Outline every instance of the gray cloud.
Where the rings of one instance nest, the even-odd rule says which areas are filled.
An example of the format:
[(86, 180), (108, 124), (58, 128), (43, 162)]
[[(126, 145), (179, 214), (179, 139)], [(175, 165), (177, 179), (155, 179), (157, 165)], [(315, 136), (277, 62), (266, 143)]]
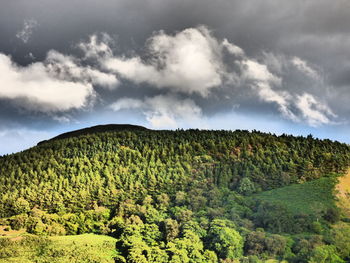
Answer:
[(33, 33), (34, 29), (38, 26), (38, 22), (34, 19), (26, 19), (25, 21), (24, 19), (23, 28), (19, 31), (17, 32), (16, 37), (26, 44), (30, 39)]
[(182, 127), (203, 128), (205, 127), (205, 122), (203, 119), (201, 108), (197, 106), (193, 100), (187, 99), (181, 99), (173, 95), (160, 95), (153, 97), (147, 97), (142, 100), (130, 98), (122, 98), (109, 106), (116, 112), (123, 110), (140, 110), (152, 128), (162, 129), (163, 128), (169, 129), (169, 128), (173, 129)]
[[(144, 55), (133, 54), (132, 56), (114, 55), (113, 50), (109, 47), (110, 37), (104, 33), (99, 40), (97, 35), (91, 36), (88, 42), (78, 45), (85, 52), (84, 57), (96, 59), (102, 68), (111, 72), (138, 85), (144, 83), (176, 93), (186, 94), (190, 96), (194, 94), (200, 95), (210, 101), (211, 97), (216, 94), (224, 93), (229, 89), (235, 89), (235, 93), (244, 92), (244, 89), (250, 88), (255, 91), (261, 101), (275, 104), (284, 117), (295, 122), (304, 122), (312, 126), (335, 123), (332, 119), (337, 117), (325, 102), (321, 103), (315, 96), (303, 90), (299, 91), (292, 91), (284, 88), (283, 84), (289, 84), (287, 79), (282, 75), (294, 70), (302, 78), (310, 80), (317, 84), (322, 84), (323, 80), (316, 69), (312, 68), (307, 61), (295, 56), (291, 57), (284, 55), (277, 56), (272, 53), (263, 53), (264, 59), (260, 62), (256, 59), (248, 57), (244, 50), (226, 39), (221, 40), (213, 36), (207, 27), (201, 26), (194, 28), (188, 28), (173, 34), (167, 34), (163, 31), (154, 32), (147, 42)], [(134, 105), (138, 98), (133, 99), (123, 100), (123, 106), (127, 101)], [(168, 108), (174, 107), (169, 103)], [(224, 57), (231, 57), (225, 61)]]
[[(282, 75), (292, 68), (308, 79), (316, 83), (322, 83), (322, 79), (316, 69), (312, 68), (307, 61), (295, 56), (291, 57), (284, 55), (277, 56), (272, 53), (263, 53), (263, 61), (248, 56), (242, 48), (230, 42), (226, 38), (220, 39), (214, 36), (206, 26), (199, 26), (194, 28), (189, 28), (169, 34), (162, 31), (154, 32), (145, 42), (145, 48), (142, 54), (133, 53), (130, 57), (124, 54), (114, 54), (115, 50), (110, 45), (115, 42), (107, 33), (90, 35), (88, 42), (81, 42), (76, 46), (83, 52), (83, 56), (79, 58), (73, 55), (66, 55), (51, 49), (43, 62), (37, 62), (24, 67), (17, 67), (7, 55), (2, 55), (0, 62), (1, 68), (5, 75), (0, 96), (10, 99), (26, 98), (24, 106), (48, 112), (56, 112), (82, 108), (86, 106), (89, 98), (93, 98), (96, 90), (92, 86), (105, 87), (112, 90), (120, 84), (120, 78), (127, 80), (138, 85), (145, 83), (159, 89), (164, 89), (174, 94), (199, 95), (208, 101), (216, 94), (221, 95), (231, 89), (235, 89), (235, 93), (240, 93), (249, 88), (253, 90), (261, 101), (275, 104), (284, 117), (295, 122), (304, 122), (313, 126), (336, 123), (331, 119), (337, 117), (326, 103), (322, 103), (313, 95), (304, 90), (298, 92), (289, 90), (283, 87), (282, 83), (289, 85), (288, 80)], [(163, 99), (161, 105), (165, 105), (166, 100), (169, 108), (174, 107), (170, 100)], [(53, 116), (60, 122), (69, 118)], [(138, 101), (138, 98), (131, 98), (129, 103)], [(153, 123), (152, 119), (146, 114), (148, 120)], [(71, 96), (64, 96), (69, 92)], [(229, 95), (224, 97), (230, 99)]]

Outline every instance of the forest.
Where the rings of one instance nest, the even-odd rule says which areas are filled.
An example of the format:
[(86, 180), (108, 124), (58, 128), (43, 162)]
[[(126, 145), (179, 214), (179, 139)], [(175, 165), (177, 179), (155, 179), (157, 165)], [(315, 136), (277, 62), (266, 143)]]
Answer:
[[(350, 218), (337, 204), (336, 187), (340, 177), (347, 173), (350, 161), (350, 146), (339, 142), (299, 136), (266, 134), (258, 131), (194, 130), (151, 130), (136, 126), (115, 126), (88, 129), (63, 135), (41, 143), (25, 151), (0, 157), (0, 226), (9, 231), (24, 231), (23, 238), (16, 240), (0, 237), (0, 262), (14, 262), (11, 258), (23, 248), (29, 249), (24, 256), (31, 262), (86, 262), (147, 263), (155, 262), (222, 263), (296, 262), (335, 263), (350, 262)], [(88, 252), (74, 252), (47, 245), (49, 238), (88, 234), (113, 238), (110, 261), (90, 257)], [(110, 238), (107, 245), (98, 248), (111, 250)]]

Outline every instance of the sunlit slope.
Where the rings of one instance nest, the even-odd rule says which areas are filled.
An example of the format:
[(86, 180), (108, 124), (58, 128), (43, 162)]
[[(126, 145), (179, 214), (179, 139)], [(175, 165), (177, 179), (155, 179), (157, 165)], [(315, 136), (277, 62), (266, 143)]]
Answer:
[(113, 263), (115, 254), (115, 239), (108, 236), (89, 234), (70, 236), (38, 237), (26, 234), (23, 234), (21, 239), (13, 240), (7, 240), (7, 238), (0, 239), (1, 246), (0, 257), (0, 263), (8, 263), (12, 262), (21, 263), (47, 262), (54, 263), (70, 263), (74, 262), (85, 263), (97, 262), (102, 263)]
[(350, 170), (348, 170), (348, 172), (344, 175), (345, 176), (339, 177), (339, 181), (336, 187), (336, 192), (338, 200), (337, 205), (341, 208), (343, 213), (345, 217), (350, 218)]

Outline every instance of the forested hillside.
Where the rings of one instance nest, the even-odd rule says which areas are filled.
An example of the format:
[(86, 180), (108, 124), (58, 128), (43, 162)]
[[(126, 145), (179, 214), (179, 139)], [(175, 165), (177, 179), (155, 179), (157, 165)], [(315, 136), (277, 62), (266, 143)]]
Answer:
[[(28, 233), (38, 235), (72, 235), (90, 233), (110, 235), (117, 238), (115, 262), (261, 262), (268, 259), (283, 260), (290, 262), (345, 262), (350, 259), (350, 232), (349, 221), (336, 206), (334, 188), (338, 177), (347, 171), (350, 160), (350, 147), (345, 144), (309, 137), (278, 136), (252, 131), (206, 131), (194, 130), (156, 131), (126, 126), (122, 129), (110, 127), (106, 129), (100, 128), (66, 134), (19, 153), (0, 157), (0, 223), (14, 229), (25, 229)], [(304, 195), (308, 203), (304, 203), (300, 195)], [(6, 258), (10, 255), (0, 253), (0, 257)], [(3, 247), (10, 246), (5, 242), (0, 243)]]

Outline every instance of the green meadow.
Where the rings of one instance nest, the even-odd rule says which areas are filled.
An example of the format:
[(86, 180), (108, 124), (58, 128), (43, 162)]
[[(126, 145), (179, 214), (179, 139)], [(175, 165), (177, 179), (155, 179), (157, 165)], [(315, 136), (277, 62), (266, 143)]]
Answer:
[(115, 251), (115, 239), (111, 237), (102, 235), (88, 234), (69, 236), (37, 237), (39, 236), (24, 234), (18, 238), (1, 238), (0, 241), (2, 248), (0, 252), (0, 262), (3, 263), (20, 263), (71, 263), (112, 263)]
[(275, 189), (269, 191), (265, 191), (255, 195), (253, 197), (259, 200), (265, 201), (283, 206), (293, 214), (310, 214), (319, 212), (335, 206), (334, 191), (334, 187), (336, 183), (336, 180), (330, 177), (325, 177), (301, 184), (295, 184)]

